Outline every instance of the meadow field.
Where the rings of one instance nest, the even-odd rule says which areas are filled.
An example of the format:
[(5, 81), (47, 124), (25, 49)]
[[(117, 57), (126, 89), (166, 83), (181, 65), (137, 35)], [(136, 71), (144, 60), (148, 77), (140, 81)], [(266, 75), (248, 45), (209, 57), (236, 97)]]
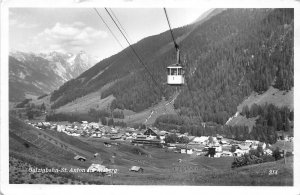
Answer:
[[(48, 130), (40, 130), (24, 123), (16, 119), (12, 119), (10, 126), (9, 153), (10, 151), (9, 165), (10, 183), (26, 183), (77, 184), (93, 184), (116, 185), (223, 185), (227, 186), (236, 185), (250, 186), (254, 185), (265, 186), (293, 186), (293, 155), (287, 158), (286, 163), (282, 160), (253, 165), (232, 169), (231, 164), (233, 161), (233, 157), (210, 158), (203, 156), (175, 153), (165, 148), (161, 148), (148, 146), (134, 146), (130, 142), (120, 141), (115, 141), (97, 138), (72, 137), (60, 132)], [(118, 169), (117, 173), (110, 176), (104, 176), (98, 173), (85, 172), (92, 163), (101, 164), (111, 169)], [(86, 170), (83, 172), (70, 172), (70, 171), (55, 173), (51, 172), (39, 173), (33, 173), (28, 170), (31, 168), (49, 168), (64, 169), (68, 170), (73, 169), (77, 169)], [(139, 166), (144, 169), (143, 173), (128, 171), (133, 166)], [(87, 161), (79, 161), (74, 159), (74, 155), (81, 155), (85, 157)], [(111, 143), (111, 147), (105, 147), (105, 142)], [(100, 155), (94, 157), (95, 152)]]

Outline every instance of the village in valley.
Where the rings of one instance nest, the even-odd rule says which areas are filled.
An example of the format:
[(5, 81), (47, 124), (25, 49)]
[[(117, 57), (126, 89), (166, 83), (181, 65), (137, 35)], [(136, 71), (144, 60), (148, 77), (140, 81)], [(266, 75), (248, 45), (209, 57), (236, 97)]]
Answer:
[[(232, 168), (249, 164), (263, 163), (263, 159), (258, 158), (254, 155), (258, 151), (260, 156), (274, 156), (273, 151), (278, 150), (278, 156), (276, 156), (276, 160), (284, 157), (288, 153), (292, 156), (293, 137), (286, 134), (279, 134), (277, 144), (280, 143), (289, 147), (280, 148), (277, 146), (255, 140), (251, 140), (239, 141), (226, 138), (221, 135), (211, 136), (200, 136), (200, 137), (188, 135), (188, 133), (181, 134), (176, 130), (167, 131), (161, 130), (155, 127), (149, 127), (146, 129), (137, 129), (130, 127), (107, 126), (100, 123), (84, 121), (71, 123), (67, 122), (39, 122), (26, 120), (28, 124), (36, 128), (45, 132), (54, 131), (66, 134), (66, 135), (71, 136), (78, 137), (84, 140), (92, 139), (103, 143), (103, 147), (109, 148), (116, 145), (124, 144), (136, 146), (144, 146), (158, 148), (160, 152), (168, 152), (186, 154), (193, 158), (197, 156), (204, 158), (219, 158), (230, 157), (233, 159), (240, 156), (242, 161), (242, 156), (248, 155), (253, 158), (253, 162), (237, 162), (233, 161)], [(87, 170), (90, 172), (99, 172), (111, 176), (111, 171), (103, 165), (93, 163)], [(73, 160), (86, 161), (87, 157), (83, 155), (76, 155)], [(144, 168), (132, 164), (132, 167), (128, 170), (138, 172)], [(95, 153), (93, 157), (97, 157), (100, 153)], [(178, 163), (182, 163), (182, 159), (178, 158)], [(170, 139), (170, 137), (176, 137), (177, 139)], [(113, 173), (117, 173), (117, 169), (115, 169)]]

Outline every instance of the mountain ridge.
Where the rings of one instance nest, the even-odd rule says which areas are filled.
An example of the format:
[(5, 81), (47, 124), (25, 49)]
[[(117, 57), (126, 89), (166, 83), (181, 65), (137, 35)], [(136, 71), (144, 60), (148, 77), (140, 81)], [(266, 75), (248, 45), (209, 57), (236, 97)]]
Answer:
[(94, 60), (90, 59), (86, 53), (82, 51), (77, 54), (66, 53), (62, 53), (54, 51), (47, 53), (35, 53), (31, 52), (27, 53), (18, 51), (14, 51), (9, 53), (9, 67), (10, 97), (10, 101), (19, 101), (25, 98), (27, 94), (38, 96), (46, 93), (50, 93), (57, 88), (67, 81), (78, 76), (87, 69), (94, 65)]

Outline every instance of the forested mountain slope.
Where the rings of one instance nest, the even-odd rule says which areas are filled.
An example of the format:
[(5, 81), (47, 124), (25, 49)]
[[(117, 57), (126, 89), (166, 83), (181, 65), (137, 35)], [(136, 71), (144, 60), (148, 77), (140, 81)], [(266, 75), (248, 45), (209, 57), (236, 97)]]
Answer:
[[(293, 85), (293, 9), (234, 9), (232, 10), (227, 10), (200, 26), (201, 30), (194, 32), (189, 41), (182, 45), (183, 51), (188, 50), (187, 61), (189, 67), (196, 66), (197, 68), (193, 76), (188, 83), (195, 99), (197, 109), (204, 121), (213, 121), (224, 124), (229, 116), (234, 114), (239, 103), (253, 91), (260, 93), (265, 91), (272, 85), (281, 90), (289, 90)], [(175, 102), (175, 106), (181, 110), (184, 115), (189, 114), (193, 114), (192, 109), (193, 105), (188, 92), (182, 92)]]
[[(174, 35), (178, 41), (181, 50), (183, 64), (186, 68), (187, 83), (191, 91), (187, 91), (186, 86), (181, 89), (181, 93), (175, 101), (175, 107), (181, 115), (191, 116), (200, 114), (203, 121), (214, 121), (223, 125), (230, 116), (234, 114), (239, 103), (253, 91), (261, 93), (267, 90), (271, 85), (281, 90), (289, 90), (293, 85), (293, 57), (294, 9), (227, 9), (211, 17), (199, 25), (199, 22), (179, 28), (174, 29)], [(166, 67), (175, 62), (175, 52), (172, 46), (170, 31), (149, 37), (140, 41), (133, 46), (147, 66), (156, 81), (153, 81), (148, 73), (131, 52), (129, 47), (121, 52), (102, 61), (76, 78), (66, 83), (51, 95), (52, 108), (57, 108), (77, 98), (98, 90), (107, 83), (117, 80), (116, 83), (101, 93), (101, 99), (113, 95), (116, 99), (117, 108), (132, 110), (136, 112), (144, 110), (161, 101), (162, 97), (169, 98), (175, 93), (176, 88), (166, 85)]]

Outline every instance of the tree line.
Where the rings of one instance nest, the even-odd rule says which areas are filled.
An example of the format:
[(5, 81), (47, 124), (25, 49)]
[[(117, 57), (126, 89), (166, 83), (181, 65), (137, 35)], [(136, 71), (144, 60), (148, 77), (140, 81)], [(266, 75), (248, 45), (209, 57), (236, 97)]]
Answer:
[(293, 122), (294, 118), (294, 112), (287, 107), (286, 106), (279, 108), (272, 104), (270, 104), (258, 105), (254, 103), (250, 108), (247, 105), (242, 108), (241, 116), (242, 115), (248, 118), (259, 116), (260, 117), (256, 120), (256, 124), (263, 126), (268, 126), (273, 128), (274, 130), (279, 131), (284, 130), (282, 131), (290, 132), (292, 129)]
[[(249, 140), (256, 140), (272, 144), (277, 141), (277, 137), (276, 130), (271, 126), (265, 126), (258, 124), (254, 126), (251, 132), (250, 132), (248, 127), (244, 126), (234, 126), (222, 125), (214, 123), (192, 124), (185, 120), (182, 123), (182, 119), (178, 118), (178, 122), (173, 123), (176, 120), (175, 116), (168, 116), (164, 115), (164, 117), (159, 117), (155, 122), (155, 126), (160, 129), (170, 131), (175, 129), (181, 133), (187, 133), (193, 136), (214, 136), (221, 135), (225, 137), (241, 141)], [(171, 121), (172, 123), (168, 123)], [(172, 118), (172, 120), (169, 119)]]

